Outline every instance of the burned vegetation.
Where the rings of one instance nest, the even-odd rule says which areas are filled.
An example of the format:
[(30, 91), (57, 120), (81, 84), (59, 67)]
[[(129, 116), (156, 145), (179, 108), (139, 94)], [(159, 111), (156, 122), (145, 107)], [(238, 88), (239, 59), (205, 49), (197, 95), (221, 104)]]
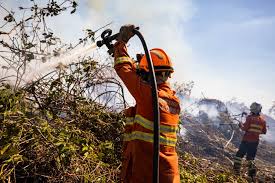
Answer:
[[(121, 152), (125, 119), (121, 111), (128, 107), (121, 82), (116, 78), (110, 62), (103, 60), (96, 59), (92, 56), (80, 56), (68, 65), (54, 63), (54, 69), (46, 73), (39, 73), (26, 78), (36, 64), (49, 64), (54, 58), (88, 44), (94, 43), (97, 33), (102, 27), (94, 31), (89, 29), (85, 30), (86, 34), (74, 44), (65, 44), (48, 25), (48, 21), (66, 12), (73, 14), (77, 11), (78, 5), (75, 0), (48, 0), (43, 4), (30, 0), (26, 7), (22, 6), (15, 10), (11, 10), (0, 3), (1, 14), (0, 27), (0, 63), (1, 67), (0, 84), (0, 181), (2, 182), (120, 182), (119, 177), (121, 165)], [(224, 153), (222, 144), (226, 143), (226, 139), (230, 138), (230, 134), (215, 134), (214, 130), (208, 127), (200, 126), (206, 134), (198, 133), (198, 127), (187, 127), (190, 133), (189, 137), (184, 139), (180, 137), (178, 143), (181, 181), (186, 182), (246, 182), (244, 178), (234, 176), (227, 166), (219, 164), (218, 158), (230, 158), (229, 152)], [(194, 82), (176, 88), (180, 95), (190, 95)], [(196, 119), (190, 119), (185, 113), (182, 117), (183, 126), (196, 123)], [(230, 152), (234, 150), (232, 142), (229, 146)], [(203, 159), (213, 153), (214, 158)], [(214, 140), (218, 135), (222, 140)], [(266, 143), (260, 147), (266, 148)]]

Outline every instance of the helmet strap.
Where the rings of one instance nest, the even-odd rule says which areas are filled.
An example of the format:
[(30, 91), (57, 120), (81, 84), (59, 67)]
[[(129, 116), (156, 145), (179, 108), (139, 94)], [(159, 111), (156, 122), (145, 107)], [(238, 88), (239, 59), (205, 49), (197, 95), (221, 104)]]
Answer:
[(138, 63), (140, 63), (141, 60), (144, 55), (145, 54), (140, 53), (138, 54), (136, 54), (136, 58)]
[(138, 68), (137, 73), (141, 78), (143, 81), (147, 82), (151, 81), (149, 79), (149, 73), (144, 71), (145, 70), (139, 70)]

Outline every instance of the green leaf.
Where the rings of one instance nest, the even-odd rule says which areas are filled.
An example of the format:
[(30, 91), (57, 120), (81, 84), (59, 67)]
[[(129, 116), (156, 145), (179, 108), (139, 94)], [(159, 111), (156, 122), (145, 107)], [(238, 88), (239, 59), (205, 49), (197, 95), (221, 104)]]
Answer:
[(1, 148), (0, 155), (3, 155), (10, 146), (12, 144), (7, 144), (2, 150)]
[(89, 147), (88, 146), (84, 146), (82, 149), (82, 151), (88, 151)]

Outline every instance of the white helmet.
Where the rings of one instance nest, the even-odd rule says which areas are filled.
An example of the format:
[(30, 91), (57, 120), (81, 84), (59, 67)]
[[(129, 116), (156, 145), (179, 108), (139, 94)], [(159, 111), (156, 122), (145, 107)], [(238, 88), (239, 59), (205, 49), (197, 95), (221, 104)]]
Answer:
[(254, 102), (250, 105), (250, 111), (255, 114), (259, 114), (261, 112), (262, 108), (261, 104)]

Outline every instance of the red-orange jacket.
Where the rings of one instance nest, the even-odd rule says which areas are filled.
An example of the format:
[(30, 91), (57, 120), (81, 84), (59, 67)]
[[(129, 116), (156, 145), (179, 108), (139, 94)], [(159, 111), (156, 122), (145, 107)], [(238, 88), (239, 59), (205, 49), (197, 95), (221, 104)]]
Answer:
[[(141, 79), (136, 73), (136, 67), (132, 60), (128, 55), (125, 43), (121, 42), (117, 42), (114, 46), (114, 51), (115, 61), (114, 66), (117, 73), (128, 89), (131, 94), (136, 100), (135, 115), (132, 122), (127, 121), (131, 128), (128, 128), (124, 135), (124, 139), (127, 143), (123, 153), (122, 172), (122, 179), (124, 183), (146, 183), (152, 181), (153, 166), (152, 162), (153, 158), (153, 111), (152, 104), (151, 85)], [(160, 183), (179, 183), (180, 181), (178, 167), (178, 157), (175, 149), (176, 143), (176, 134), (179, 118), (180, 107), (179, 104), (179, 99), (175, 96), (175, 92), (172, 91), (168, 83), (165, 83), (158, 85), (158, 90), (160, 110), (160, 148), (159, 175)]]
[(254, 115), (252, 114), (247, 116), (246, 121), (243, 125), (241, 129), (244, 131), (245, 131), (245, 133), (243, 137), (243, 141), (252, 142), (258, 142), (259, 140), (259, 135), (262, 134), (266, 134), (267, 129), (266, 128), (266, 123), (263, 117), (264, 116), (258, 115)]

